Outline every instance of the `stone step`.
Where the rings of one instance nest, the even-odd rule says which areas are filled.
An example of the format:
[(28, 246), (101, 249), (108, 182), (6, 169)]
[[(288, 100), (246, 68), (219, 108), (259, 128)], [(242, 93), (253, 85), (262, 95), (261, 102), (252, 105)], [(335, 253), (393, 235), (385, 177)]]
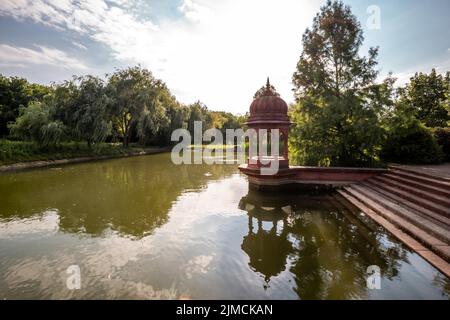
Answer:
[(424, 246), (408, 234), (380, 215), (373, 210), (363, 204), (363, 203), (343, 189), (336, 191), (349, 202), (364, 213), (374, 221), (383, 227), (401, 241), (408, 247), (413, 250), (442, 272), (448, 277), (450, 277), (450, 263), (443, 259), (438, 255)]
[(382, 175), (375, 177), (369, 180), (374, 179), (381, 182), (385, 183), (393, 187), (397, 188), (424, 199), (443, 206), (450, 209), (450, 197), (447, 197), (432, 193), (427, 191), (420, 187), (413, 187), (389, 178), (389, 177)]
[(417, 188), (422, 189), (426, 191), (437, 195), (444, 196), (448, 198), (450, 198), (450, 189), (446, 189), (429, 185), (413, 180), (389, 173), (381, 175), (387, 177), (392, 180), (394, 180), (405, 185), (411, 186)]
[(397, 187), (393, 187), (385, 183), (375, 179), (370, 179), (365, 182), (370, 182), (370, 183), (390, 192), (391, 193), (401, 197), (404, 199), (417, 204), (425, 208), (437, 213), (442, 214), (450, 218), (450, 207), (443, 206), (435, 202), (427, 200), (412, 194)]
[(450, 190), (450, 183), (443, 180), (438, 179), (407, 171), (395, 169), (391, 169), (390, 168), (389, 173), (411, 180), (421, 183), (428, 186), (432, 186), (444, 189), (445, 190)]
[[(387, 220), (406, 233), (417, 240), (426, 247), (430, 249), (448, 262), (450, 262), (450, 246), (448, 242), (445, 242), (435, 236), (424, 230), (424, 226), (419, 227), (393, 212), (380, 205), (380, 203), (384, 203), (389, 200), (377, 194), (373, 191), (362, 186), (357, 186), (353, 185), (353, 186), (344, 187), (344, 190), (359, 201), (382, 217)], [(432, 229), (428, 222), (426, 223), (427, 229)], [(371, 197), (367, 196), (371, 194)]]
[(424, 217), (418, 213), (412, 210), (407, 209), (391, 200), (385, 197), (381, 194), (371, 188), (361, 185), (353, 185), (352, 187), (362, 194), (376, 203), (378, 207), (393, 213), (398, 216), (419, 228), (436, 237), (447, 244), (450, 244), (450, 231), (448, 226), (442, 226), (439, 224)]
[[(400, 235), (405, 235), (409, 237), (406, 233), (392, 223), (374, 210), (368, 206), (357, 197), (357, 193), (350, 190), (341, 189), (337, 192), (345, 199), (359, 210), (372, 219), (377, 223), (385, 228), (394, 235), (398, 237)], [(420, 243), (415, 239), (408, 243), (410, 248), (417, 250), (424, 250), (428, 249)]]
[(406, 200), (403, 198), (395, 195), (390, 192), (370, 183), (370, 181), (366, 181), (361, 184), (368, 187), (369, 187), (381, 194), (392, 201), (408, 210), (415, 212), (434, 223), (443, 224), (445, 228), (450, 228), (450, 218), (438, 213), (436, 213), (421, 206)]
[(433, 179), (446, 183), (450, 184), (450, 179), (446, 177), (441, 177), (439, 176), (426, 173), (417, 169), (406, 167), (394, 165), (391, 165), (387, 168), (399, 171), (403, 171), (403, 172), (412, 174), (420, 176), (427, 178)]

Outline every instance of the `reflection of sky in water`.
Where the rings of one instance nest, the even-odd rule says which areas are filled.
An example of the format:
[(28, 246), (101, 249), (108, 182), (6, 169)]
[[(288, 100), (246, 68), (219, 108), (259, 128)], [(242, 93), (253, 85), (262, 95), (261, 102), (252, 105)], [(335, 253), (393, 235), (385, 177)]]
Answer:
[[(249, 193), (246, 180), (231, 166), (195, 166), (188, 168), (167, 167), (167, 157), (162, 155), (154, 158), (144, 157), (65, 167), (61, 170), (40, 170), (0, 176), (0, 191), (8, 197), (0, 206), (0, 298), (141, 298), (145, 299), (190, 298), (244, 299), (353, 298), (448, 298), (449, 281), (416, 254), (410, 252), (372, 223), (347, 211), (334, 200), (326, 197), (304, 197), (288, 195), (265, 196)], [(382, 272), (382, 290), (366, 290), (364, 270), (371, 264), (380, 264)], [(78, 264), (81, 269), (81, 290), (71, 291), (65, 287), (67, 266)], [(39, 182), (34, 186), (23, 186), (30, 179)]]

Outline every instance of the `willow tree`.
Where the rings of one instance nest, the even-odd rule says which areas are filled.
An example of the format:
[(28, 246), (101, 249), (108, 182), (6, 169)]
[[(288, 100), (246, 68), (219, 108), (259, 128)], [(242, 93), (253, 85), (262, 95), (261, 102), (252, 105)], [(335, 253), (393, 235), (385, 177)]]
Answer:
[(91, 76), (77, 77), (78, 87), (77, 94), (75, 98), (75, 103), (76, 107), (71, 114), (72, 124), (77, 136), (87, 142), (89, 147), (94, 143), (103, 142), (111, 133), (112, 128), (108, 108), (108, 101), (103, 80), (97, 77)]
[(45, 103), (33, 101), (26, 107), (21, 107), (19, 115), (14, 122), (8, 125), (12, 136), (20, 139), (33, 141), (42, 147), (55, 146), (59, 144), (65, 137), (67, 129), (60, 120), (54, 120), (52, 107)]
[(124, 147), (128, 147), (132, 132), (132, 128), (137, 126), (146, 132), (158, 121), (157, 117), (163, 114), (162, 110), (163, 106), (158, 99), (161, 88), (163, 84), (160, 80), (154, 78), (151, 72), (138, 66), (119, 70), (110, 76), (107, 88), (108, 95), (110, 99), (110, 110), (112, 114), (113, 123), (116, 130), (122, 138)]
[(26, 79), (17, 77), (6, 77), (0, 74), (0, 137), (8, 135), (8, 123), (12, 123), (19, 116), (21, 108), (26, 108), (32, 101), (43, 102), (45, 97), (52, 94), (52, 88), (50, 87), (37, 84), (29, 83)]
[(298, 163), (312, 165), (341, 165), (350, 166), (371, 165), (375, 163), (383, 133), (379, 120), (379, 114), (383, 107), (379, 100), (385, 98), (382, 88), (385, 84), (376, 85), (375, 81), (378, 73), (376, 69), (378, 48), (370, 48), (367, 57), (358, 55), (364, 38), (360, 24), (349, 8), (340, 1), (328, 1), (314, 18), (312, 28), (306, 30), (302, 38), (303, 50), (293, 76), (294, 92), (297, 104), (291, 108), (291, 116), (295, 123), (291, 136), (291, 146), (293, 157)]

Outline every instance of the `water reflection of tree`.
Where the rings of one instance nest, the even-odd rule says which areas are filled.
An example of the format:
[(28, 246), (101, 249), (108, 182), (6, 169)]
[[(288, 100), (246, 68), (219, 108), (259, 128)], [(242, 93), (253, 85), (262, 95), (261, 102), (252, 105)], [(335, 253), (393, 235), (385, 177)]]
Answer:
[(139, 238), (148, 235), (155, 229), (168, 221), (168, 214), (173, 204), (182, 193), (204, 188), (209, 181), (226, 177), (235, 172), (235, 165), (173, 165), (170, 159), (170, 154), (157, 155), (81, 164), (63, 167), (58, 170), (50, 169), (24, 172), (2, 177), (0, 181), (0, 192), (7, 201), (0, 203), (0, 219), (25, 218), (42, 214), (49, 208), (58, 208), (60, 231), (97, 236), (110, 229), (125, 235)]
[(288, 260), (296, 285), (294, 289), (301, 299), (337, 299), (362, 298), (366, 296), (366, 270), (369, 265), (378, 265), (382, 272), (382, 276), (390, 278), (397, 276), (401, 261), (406, 261), (406, 252), (400, 244), (387, 241), (385, 233), (379, 228), (372, 224), (360, 221), (359, 218), (329, 195), (302, 196), (298, 195), (271, 195), (252, 191), (240, 201), (240, 208), (247, 211), (251, 222), (255, 217), (257, 221), (284, 220), (277, 233), (273, 230), (252, 232), (253, 226), (249, 222), (249, 234), (243, 238), (242, 249), (249, 255), (251, 268), (265, 276), (266, 281), (284, 271)]
[(443, 296), (450, 296), (450, 279), (441, 273), (437, 273), (435, 277), (434, 278), (433, 283), (437, 286), (441, 288), (443, 292), (442, 295)]

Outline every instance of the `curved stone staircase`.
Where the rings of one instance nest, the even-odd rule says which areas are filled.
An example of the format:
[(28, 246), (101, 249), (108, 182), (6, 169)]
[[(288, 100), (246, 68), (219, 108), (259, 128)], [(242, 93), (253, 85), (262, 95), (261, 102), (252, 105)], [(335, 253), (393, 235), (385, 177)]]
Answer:
[(369, 179), (362, 182), (343, 187), (338, 192), (349, 201), (367, 215), (380, 224), (450, 278), (450, 179), (426, 174), (421, 172), (403, 167), (392, 166), (387, 173)]

